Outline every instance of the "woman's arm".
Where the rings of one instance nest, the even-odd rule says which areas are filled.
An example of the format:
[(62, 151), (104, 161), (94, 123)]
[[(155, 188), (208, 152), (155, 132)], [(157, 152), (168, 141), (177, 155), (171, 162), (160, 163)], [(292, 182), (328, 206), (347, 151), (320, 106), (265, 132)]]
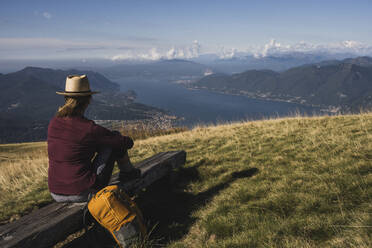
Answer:
[(95, 124), (93, 124), (92, 129), (92, 135), (94, 140), (97, 145), (109, 147), (116, 151), (125, 151), (132, 148), (134, 144), (133, 140), (130, 137), (121, 135), (119, 132), (111, 131), (99, 125)]

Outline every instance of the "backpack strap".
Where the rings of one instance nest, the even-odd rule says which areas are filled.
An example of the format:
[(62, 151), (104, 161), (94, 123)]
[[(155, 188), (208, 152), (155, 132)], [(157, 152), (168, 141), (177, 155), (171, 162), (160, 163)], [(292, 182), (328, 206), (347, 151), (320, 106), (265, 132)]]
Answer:
[(90, 193), (88, 196), (87, 204), (84, 206), (83, 213), (83, 224), (85, 232), (86, 234), (88, 231), (88, 227), (90, 223), (95, 223), (95, 220), (91, 215), (88, 208), (88, 205), (91, 199), (94, 197), (95, 193)]
[(83, 210), (83, 224), (85, 232), (86, 234), (88, 231), (88, 220), (89, 216), (87, 215), (90, 215), (89, 210), (87, 205), (86, 204)]

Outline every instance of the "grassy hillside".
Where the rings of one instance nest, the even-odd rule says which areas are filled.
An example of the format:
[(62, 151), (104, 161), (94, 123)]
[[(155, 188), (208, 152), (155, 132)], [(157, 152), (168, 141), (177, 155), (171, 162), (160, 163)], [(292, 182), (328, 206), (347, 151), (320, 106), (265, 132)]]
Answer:
[[(372, 247), (372, 113), (348, 116), (276, 119), (197, 128), (191, 131), (137, 141), (130, 154), (135, 162), (161, 151), (183, 149), (187, 151), (187, 163), (185, 168), (179, 171), (179, 179), (173, 189), (162, 187), (163, 191), (157, 191), (156, 186), (138, 197), (146, 216), (150, 216), (152, 223), (159, 222), (154, 234), (163, 238), (162, 242), (171, 247)], [(46, 186), (46, 173), (47, 163), (44, 143), (29, 143), (31, 144), (0, 145), (0, 215), (3, 220), (38, 205), (42, 205), (50, 201)]]

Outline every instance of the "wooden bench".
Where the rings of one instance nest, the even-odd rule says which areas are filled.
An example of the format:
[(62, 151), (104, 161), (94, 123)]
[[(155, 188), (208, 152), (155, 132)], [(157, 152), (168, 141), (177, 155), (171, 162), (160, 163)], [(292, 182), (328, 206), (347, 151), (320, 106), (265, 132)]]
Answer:
[[(29, 214), (12, 223), (0, 226), (0, 248), (20, 247), (24, 248), (31, 247), (36, 247), (40, 248), (52, 246), (60, 241), (64, 240), (67, 236), (83, 228), (82, 213), (85, 203), (76, 203), (72, 204), (62, 203), (52, 203)], [(124, 188), (127, 192), (137, 192), (147, 187), (159, 179), (171, 173), (176, 169), (184, 165), (186, 160), (186, 151), (171, 151), (157, 154), (135, 165), (142, 173), (142, 177), (138, 179), (129, 182), (123, 183), (118, 180), (118, 174), (113, 175), (110, 184), (118, 184)]]

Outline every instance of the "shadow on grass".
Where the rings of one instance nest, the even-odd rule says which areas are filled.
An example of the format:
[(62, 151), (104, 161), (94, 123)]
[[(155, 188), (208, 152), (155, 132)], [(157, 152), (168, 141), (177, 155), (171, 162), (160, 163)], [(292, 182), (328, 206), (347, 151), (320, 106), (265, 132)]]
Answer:
[[(201, 180), (197, 169), (198, 165), (193, 167), (182, 168), (177, 175), (176, 184), (171, 186), (169, 178), (162, 179), (153, 184), (145, 191), (140, 194), (136, 201), (143, 213), (144, 217), (148, 222), (148, 229), (155, 227), (150, 239), (155, 239), (159, 245), (182, 239), (188, 232), (190, 227), (197, 220), (190, 214), (194, 211), (205, 206), (210, 200), (222, 190), (228, 187), (233, 182), (238, 179), (251, 177), (258, 172), (258, 168), (252, 168), (232, 173), (225, 181), (220, 183), (205, 191), (201, 192), (196, 195), (185, 191), (191, 182)], [(114, 247), (114, 244), (103, 230), (95, 230), (83, 235), (79, 238), (63, 246), (63, 248), (88, 247), (93, 247), (88, 243), (92, 244), (92, 240), (97, 240), (100, 244), (95, 243), (100, 247)]]
[(196, 210), (204, 206), (216, 195), (222, 190), (228, 187), (234, 181), (241, 178), (248, 178), (254, 175), (258, 172), (258, 168), (252, 168), (237, 172), (232, 173), (230, 177), (225, 181), (216, 185), (211, 188), (196, 195), (185, 191), (187, 185), (193, 181), (199, 180), (199, 174), (196, 167), (189, 167), (181, 170), (178, 176), (178, 180), (176, 185), (172, 186), (164, 179), (159, 181), (142, 194), (138, 200), (138, 204), (142, 210), (146, 220), (150, 221), (150, 226), (156, 224), (156, 228), (154, 231), (153, 238), (160, 239), (163, 244), (178, 240), (188, 233), (190, 226), (197, 220), (190, 215)]

